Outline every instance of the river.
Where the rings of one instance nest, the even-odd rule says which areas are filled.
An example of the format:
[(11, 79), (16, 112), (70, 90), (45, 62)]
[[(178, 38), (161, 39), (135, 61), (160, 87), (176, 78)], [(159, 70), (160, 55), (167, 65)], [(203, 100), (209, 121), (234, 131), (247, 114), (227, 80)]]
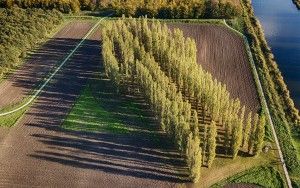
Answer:
[(263, 27), (267, 41), (270, 46), (281, 71), (290, 91), (292, 97), (295, 103), (297, 108), (300, 109), (300, 12), (292, 2), (292, 0), (252, 0), (253, 5), (255, 14), (261, 23)]

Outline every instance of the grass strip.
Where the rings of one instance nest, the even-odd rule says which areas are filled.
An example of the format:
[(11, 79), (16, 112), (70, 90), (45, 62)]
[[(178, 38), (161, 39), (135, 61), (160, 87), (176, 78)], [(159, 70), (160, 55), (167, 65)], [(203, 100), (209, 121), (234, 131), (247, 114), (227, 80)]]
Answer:
[(227, 179), (212, 186), (212, 188), (222, 187), (226, 185), (227, 184), (232, 184), (230, 183), (236, 184), (243, 183), (252, 184), (263, 187), (268, 188), (281, 188), (286, 187), (284, 183), (283, 179), (279, 172), (274, 168), (270, 166), (258, 166), (260, 167), (255, 167), (241, 173), (239, 173)]

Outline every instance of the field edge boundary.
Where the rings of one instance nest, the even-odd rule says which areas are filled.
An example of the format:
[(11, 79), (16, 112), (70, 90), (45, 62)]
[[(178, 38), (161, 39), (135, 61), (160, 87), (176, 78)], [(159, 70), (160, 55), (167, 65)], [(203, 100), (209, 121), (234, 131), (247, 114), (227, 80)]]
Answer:
[(254, 78), (259, 96), (262, 106), (263, 111), (266, 113), (268, 120), (270, 124), (273, 136), (274, 136), (275, 142), (277, 146), (280, 159), (280, 161), (282, 164), (286, 180), (289, 188), (292, 188), (292, 184), (288, 172), (283, 156), (279, 143), (275, 128), (273, 122), (266, 100), (265, 95), (263, 91), (262, 85), (259, 77), (258, 74), (256, 66), (254, 62), (252, 53), (250, 49), (249, 43), (245, 35), (239, 31), (238, 31), (227, 24), (226, 20), (224, 18), (224, 25), (231, 30), (243, 38), (245, 44), (246, 50), (250, 64)]

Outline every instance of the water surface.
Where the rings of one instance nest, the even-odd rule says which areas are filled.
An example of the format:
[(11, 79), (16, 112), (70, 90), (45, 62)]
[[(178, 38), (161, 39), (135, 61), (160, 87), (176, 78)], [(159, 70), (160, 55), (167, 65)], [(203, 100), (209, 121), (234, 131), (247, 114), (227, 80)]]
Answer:
[(263, 27), (267, 41), (270, 46), (281, 71), (290, 91), (292, 97), (298, 109), (300, 109), (300, 12), (295, 6), (292, 2), (292, 0), (252, 0), (253, 5), (255, 14), (257, 16)]

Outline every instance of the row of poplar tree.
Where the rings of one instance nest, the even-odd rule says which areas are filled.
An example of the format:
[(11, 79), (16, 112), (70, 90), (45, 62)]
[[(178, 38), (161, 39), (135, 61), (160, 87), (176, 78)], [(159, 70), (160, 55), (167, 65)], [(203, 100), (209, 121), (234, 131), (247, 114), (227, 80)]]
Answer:
[(219, 151), (228, 156), (236, 157), (239, 150), (246, 150), (253, 155), (258, 155), (262, 149), (265, 132), (265, 118), (256, 114), (253, 117), (251, 111), (245, 116), (245, 107), (241, 107), (239, 100), (230, 99), (230, 95), (225, 86), (216, 80), (197, 63), (196, 56), (197, 51), (195, 41), (189, 38), (185, 38), (181, 30), (170, 31), (166, 25), (154, 20), (150, 22), (145, 18), (135, 19), (127, 19), (123, 18), (116, 21), (108, 22), (103, 30), (103, 41), (102, 52), (106, 74), (117, 87), (124, 86), (135, 88), (134, 92), (141, 92), (150, 104), (161, 127), (170, 137), (185, 158), (188, 166), (191, 181), (195, 182), (199, 181), (201, 165), (210, 167)]

